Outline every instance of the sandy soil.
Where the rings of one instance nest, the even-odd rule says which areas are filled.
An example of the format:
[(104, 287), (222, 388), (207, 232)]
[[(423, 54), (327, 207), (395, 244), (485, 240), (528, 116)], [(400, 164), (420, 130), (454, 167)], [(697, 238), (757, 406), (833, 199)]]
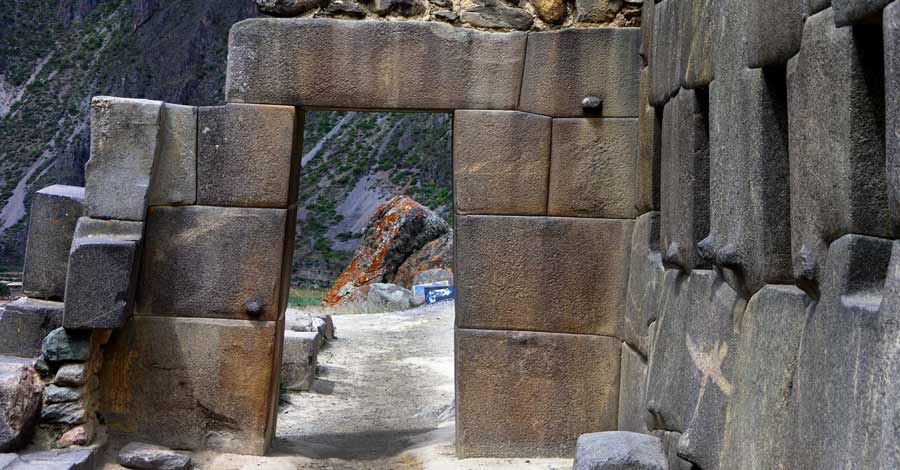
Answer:
[[(279, 470), (283, 469), (372, 470), (569, 470), (572, 460), (554, 459), (478, 459), (456, 460), (454, 453), (453, 303), (445, 303), (407, 311), (383, 314), (334, 316), (337, 337), (319, 353), (319, 379), (311, 392), (290, 394), (280, 410), (276, 437), (270, 457), (253, 457), (212, 453), (194, 453), (193, 457), (199, 468), (222, 470)], [(119, 469), (118, 465), (108, 464), (103, 470)]]

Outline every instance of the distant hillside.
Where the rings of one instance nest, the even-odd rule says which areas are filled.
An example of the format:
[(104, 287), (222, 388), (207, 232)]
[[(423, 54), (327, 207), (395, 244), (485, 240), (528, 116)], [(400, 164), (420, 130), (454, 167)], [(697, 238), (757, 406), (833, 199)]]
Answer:
[(302, 286), (328, 286), (346, 265), (362, 234), (369, 216), (381, 204), (394, 195), (407, 194), (452, 221), (451, 119), (449, 114), (401, 113), (350, 113), (319, 112), (307, 114), (299, 207), (298, 234), (295, 247), (293, 283)]
[(20, 270), (23, 259), (26, 221), (32, 193), (41, 188), (56, 183), (83, 185), (83, 166), (89, 155), (89, 104), (92, 95), (107, 95), (154, 99), (193, 105), (221, 104), (223, 93), (228, 31), (233, 23), (257, 14), (253, 0), (0, 0), (0, 169), (0, 270)]
[[(83, 166), (89, 156), (89, 105), (91, 96), (106, 95), (153, 99), (192, 105), (222, 104), (228, 31), (234, 22), (257, 15), (253, 0), (0, 0), (0, 223), (0, 271), (19, 271), (23, 262), (26, 222), (33, 192), (54, 183), (83, 185)], [(408, 192), (421, 202), (449, 214), (450, 168), (450, 120), (448, 115), (408, 114), (324, 113), (308, 113), (297, 242), (294, 283), (306, 285), (324, 284), (343, 267), (371, 210), (390, 195)]]

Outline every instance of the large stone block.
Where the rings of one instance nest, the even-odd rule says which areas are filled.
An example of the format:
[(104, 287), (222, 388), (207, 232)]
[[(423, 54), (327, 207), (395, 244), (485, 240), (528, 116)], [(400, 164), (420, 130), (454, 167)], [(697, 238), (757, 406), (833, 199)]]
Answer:
[(634, 201), (638, 214), (659, 209), (660, 205), (660, 176), (661, 154), (661, 123), (662, 113), (657, 114), (657, 109), (649, 105), (650, 81), (650, 68), (646, 67), (641, 71), (640, 86), (640, 105), (637, 155), (635, 163)]
[(272, 388), (277, 386), (272, 378), (277, 325), (273, 322), (254, 322), (234, 320), (146, 317), (136, 317), (123, 329), (116, 332), (107, 347), (100, 377), (102, 382), (100, 411), (112, 432), (127, 434), (131, 440), (142, 440), (180, 449), (210, 449), (218, 451), (260, 455), (265, 453), (269, 444), (266, 434), (271, 412)]
[(62, 326), (64, 305), (60, 302), (54, 302), (24, 297), (5, 305), (3, 310), (0, 310), (0, 355), (5, 355), (25, 357), (36, 357), (40, 355), (43, 338), (56, 328)]
[(308, 391), (312, 386), (316, 378), (317, 358), (321, 335), (317, 332), (307, 332), (285, 331), (284, 335), (281, 374), (281, 382), (288, 391)]
[(578, 438), (573, 470), (669, 470), (667, 459), (660, 439), (654, 436), (632, 432), (622, 432), (616, 431), (585, 434)]
[(719, 468), (733, 470), (754, 469), (805, 468), (791, 466), (790, 456), (795, 450), (790, 442), (794, 414), (793, 383), (797, 366), (797, 356), (805, 322), (815, 307), (814, 303), (801, 289), (786, 285), (768, 285), (751, 298), (741, 319), (740, 340), (734, 365), (734, 379), (735, 393), (729, 404)]
[(679, 0), (684, 6), (685, 22), (690, 24), (684, 28), (691, 34), (683, 34), (682, 41), (682, 57), (681, 85), (690, 89), (706, 87), (715, 79), (715, 65), (716, 59), (715, 50), (721, 24), (722, 6), (723, 0)]
[(456, 448), (459, 458), (483, 457), (560, 457), (573, 455), (578, 435), (589, 432), (615, 430), (619, 384), (620, 340), (602, 336), (456, 329), (456, 386), (457, 408)]
[(585, 97), (594, 96), (602, 99), (602, 117), (638, 117), (639, 76), (641, 67), (639, 51), (641, 36), (640, 30), (636, 28), (595, 28), (591, 29), (565, 29), (558, 31), (529, 34), (519, 110), (556, 117), (582, 117), (586, 115), (582, 103)]
[(197, 164), (197, 201), (199, 205), (285, 208), (294, 202), (291, 198), (291, 180), (293, 167), (298, 166), (299, 148), (295, 146), (295, 127), (296, 113), (293, 107), (236, 104), (213, 107), (201, 107), (199, 111), (199, 133)]
[(665, 106), (662, 125), (661, 192), (661, 251), (665, 262), (687, 271), (705, 264), (698, 251), (697, 243), (709, 233), (709, 120), (707, 95), (700, 91), (683, 90)]
[[(652, 106), (664, 106), (678, 90), (670, 90), (670, 77), (678, 74), (674, 71), (676, 67), (676, 51), (680, 50), (679, 45), (676, 41), (678, 28), (675, 22), (675, 0), (664, 0), (655, 5), (652, 33), (653, 37), (652, 48), (650, 52), (650, 70), (651, 80), (649, 102)], [(680, 62), (677, 66), (680, 71)]]
[(885, 282), (893, 289), (896, 285), (900, 252), (892, 259), (892, 241), (857, 235), (846, 235), (831, 243), (824, 269), (821, 299), (805, 325), (793, 387), (797, 408), (790, 457), (795, 459), (787, 468), (887, 469), (896, 467), (898, 453), (896, 398), (900, 380), (896, 373), (898, 323), (900, 319), (895, 297), (883, 303)]
[(710, 87), (710, 197), (710, 235), (700, 242), (701, 254), (710, 261), (738, 272), (748, 296), (768, 283), (778, 283), (791, 280), (790, 213), (790, 195), (787, 112), (783, 75), (774, 71), (742, 68), (720, 74)]
[(832, 5), (834, 12), (834, 22), (838, 27), (845, 26), (856, 23), (878, 23), (884, 8), (895, 0), (832, 0)]
[(803, 30), (803, 23), (806, 16), (807, 0), (756, 0), (749, 3), (750, 10), (747, 39), (748, 57), (749, 66), (754, 68), (780, 64), (784, 64), (800, 50), (801, 39)]
[(456, 219), (456, 271), (457, 325), (461, 328), (502, 329), (574, 333), (585, 333), (618, 336), (624, 316), (628, 258), (633, 221), (623, 220), (482, 216), (464, 216)]
[(548, 215), (561, 216), (605, 218), (632, 218), (636, 216), (633, 186), (635, 179), (635, 156), (638, 140), (639, 120), (630, 118), (610, 119), (554, 119), (549, 182)]
[(831, 8), (806, 19), (800, 53), (789, 62), (787, 82), (788, 91), (792, 247), (794, 275), (800, 279), (822, 281), (820, 274), (829, 241), (848, 233), (887, 237), (890, 231), (885, 182), (884, 101), (883, 80), (872, 79), (883, 75), (882, 33), (879, 27), (863, 26), (835, 28)]
[(82, 215), (85, 193), (84, 188), (60, 185), (54, 185), (41, 189), (35, 193), (32, 200), (32, 207), (28, 230), (23, 278), (23, 288), (25, 295), (38, 298), (51, 299), (61, 299), (65, 291), (65, 275), (68, 263), (68, 254), (78, 218)]
[(72, 246), (68, 270), (63, 326), (70, 329), (105, 329), (120, 328), (131, 318), (134, 307), (134, 296), (137, 280), (139, 257), (139, 245), (136, 241), (117, 238), (109, 238), (96, 237), (75, 239)]
[(659, 249), (659, 212), (650, 212), (637, 218), (632, 234), (628, 279), (627, 300), (622, 333), (622, 339), (640, 352), (645, 356), (649, 354), (649, 326), (657, 317), (662, 282), (665, 274)]
[(620, 382), (618, 413), (618, 430), (640, 433), (648, 433), (647, 425), (648, 419), (645, 392), (646, 388), (647, 366), (645, 359), (635, 350), (626, 343), (622, 343)]
[(146, 240), (141, 267), (141, 276), (136, 315), (202, 317), (262, 320), (276, 320), (279, 314), (279, 292), (287, 211), (278, 209), (226, 208), (193, 206), (189, 207), (156, 207), (149, 210)]
[(197, 193), (197, 107), (165, 104), (160, 119), (159, 151), (158, 160), (149, 191), (149, 201), (151, 205), (187, 205), (196, 203)]
[(454, 114), (453, 133), (453, 174), (455, 205), (454, 209), (460, 214), (545, 215), (547, 208), (547, 185), (550, 161), (552, 119), (545, 116), (512, 111), (458, 111)]
[(283, 104), (312, 107), (367, 109), (374, 108), (436, 110), (471, 109), (514, 109), (518, 100), (525, 49), (526, 35), (520, 32), (493, 34), (458, 28), (435, 22), (357, 22), (323, 19), (279, 19), (260, 18), (242, 21), (233, 26), (230, 33), (226, 88), (227, 102)]
[(900, 2), (895, 2), (885, 8), (883, 18), (885, 77), (886, 121), (886, 166), (888, 197), (891, 214), (893, 232), (894, 236), (900, 236)]
[(678, 445), (678, 455), (702, 468), (718, 468), (720, 446), (725, 430), (727, 404), (734, 393), (734, 366), (738, 347), (734, 321), (740, 317), (746, 303), (722, 278), (716, 271), (696, 270), (689, 275), (681, 274), (676, 270), (669, 270), (666, 275), (662, 296), (658, 329), (648, 363), (647, 406), (656, 419), (655, 428), (682, 432)]
[(152, 173), (160, 151), (159, 138), (163, 103), (158, 101), (108, 97), (95, 97), (91, 104), (91, 156), (85, 167), (85, 215), (96, 218), (143, 221), (145, 216)]

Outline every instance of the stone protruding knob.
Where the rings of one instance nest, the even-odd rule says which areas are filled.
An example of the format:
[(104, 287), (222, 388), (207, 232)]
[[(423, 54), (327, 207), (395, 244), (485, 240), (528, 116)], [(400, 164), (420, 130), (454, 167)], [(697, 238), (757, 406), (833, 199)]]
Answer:
[(600, 116), (602, 112), (602, 108), (603, 102), (601, 98), (596, 96), (588, 96), (582, 99), (582, 107), (585, 114), (591, 116)]
[(261, 316), (263, 309), (262, 303), (255, 299), (248, 299), (245, 303), (245, 308), (247, 315), (255, 317)]

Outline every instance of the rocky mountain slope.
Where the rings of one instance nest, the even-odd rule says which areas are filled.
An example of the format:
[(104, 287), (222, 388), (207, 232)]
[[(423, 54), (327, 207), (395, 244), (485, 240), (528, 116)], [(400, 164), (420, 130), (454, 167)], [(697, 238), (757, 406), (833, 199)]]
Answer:
[[(253, 0), (0, 0), (0, 223), (0, 271), (19, 271), (23, 260), (26, 222), (33, 192), (54, 183), (83, 185), (83, 166), (89, 155), (89, 102), (94, 94), (153, 99), (192, 105), (222, 104), (228, 30), (233, 23), (258, 14)], [(425, 204), (449, 214), (450, 164), (450, 119), (447, 115), (340, 113), (308, 113), (295, 264), (297, 285), (324, 285), (340, 271), (365, 224), (369, 211), (392, 195), (407, 191)]]

